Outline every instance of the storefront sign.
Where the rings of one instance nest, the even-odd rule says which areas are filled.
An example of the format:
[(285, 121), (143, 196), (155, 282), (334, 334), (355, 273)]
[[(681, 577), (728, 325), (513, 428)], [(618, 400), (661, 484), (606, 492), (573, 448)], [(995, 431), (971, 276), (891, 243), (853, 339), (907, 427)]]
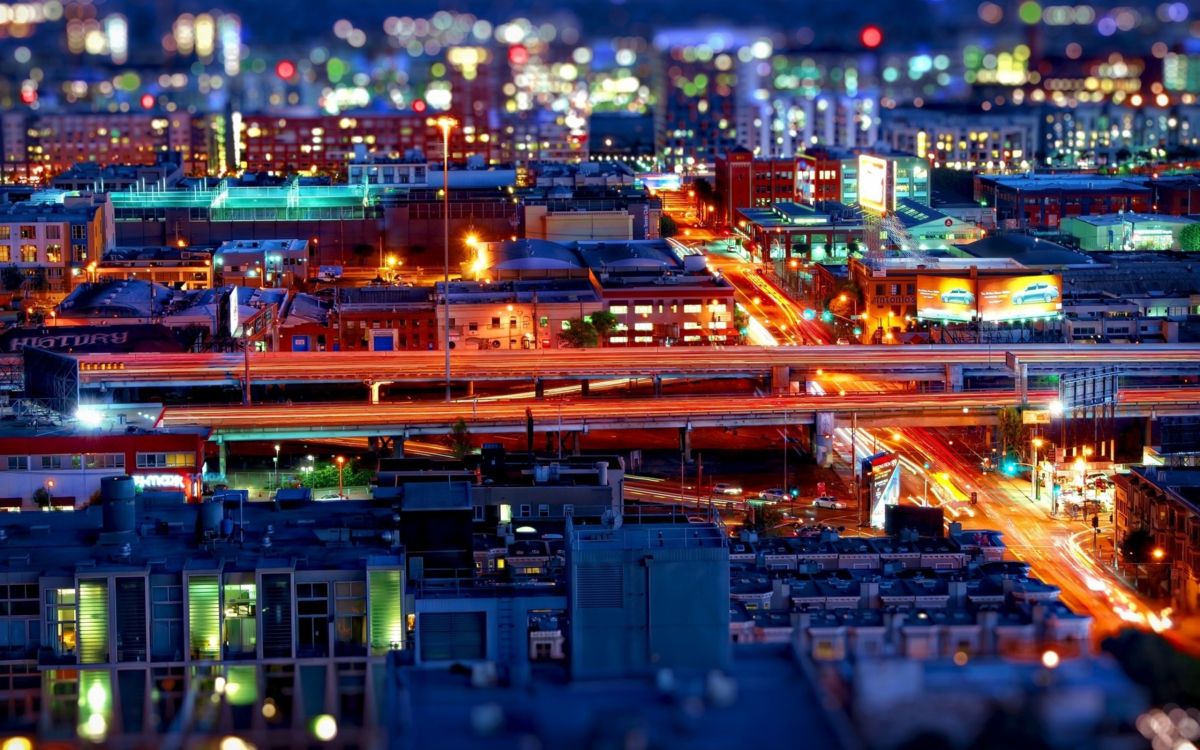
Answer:
[(186, 479), (180, 474), (160, 473), (158, 474), (137, 474), (132, 476), (135, 486), (139, 489), (175, 489), (183, 491), (186, 489)]

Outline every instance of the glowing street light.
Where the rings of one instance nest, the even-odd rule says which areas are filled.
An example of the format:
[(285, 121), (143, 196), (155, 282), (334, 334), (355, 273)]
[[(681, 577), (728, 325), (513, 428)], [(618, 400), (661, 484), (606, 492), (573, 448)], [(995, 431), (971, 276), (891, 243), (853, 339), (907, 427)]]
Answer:
[(335, 460), (338, 467), (338, 492), (339, 500), (344, 499), (344, 483), (343, 479), (344, 467), (346, 460), (344, 456), (338, 455)]
[(1160, 547), (1156, 547), (1152, 552), (1152, 557), (1157, 561), (1162, 561), (1165, 557), (1165, 550)]
[(449, 288), (450, 238), (449, 203), (449, 132), (458, 124), (454, 118), (444, 116), (437, 118), (436, 122), (443, 134), (443, 186), (444, 274), (444, 339), (446, 392), (445, 399), (448, 403), (451, 399), (450, 314)]

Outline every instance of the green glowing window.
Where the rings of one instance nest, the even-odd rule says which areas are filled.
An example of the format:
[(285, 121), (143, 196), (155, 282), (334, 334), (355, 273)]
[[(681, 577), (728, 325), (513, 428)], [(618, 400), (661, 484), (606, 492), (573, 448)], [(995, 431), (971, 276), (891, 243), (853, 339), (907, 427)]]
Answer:
[(373, 570), (368, 572), (370, 607), (370, 645), (372, 654), (380, 654), (388, 651), (402, 648), (404, 639), (403, 590), (400, 570)]
[(257, 609), (256, 586), (251, 584), (225, 584), (224, 589), (224, 644), (230, 654), (248, 655), (255, 653), (257, 638)]
[(108, 662), (109, 606), (108, 582), (104, 578), (79, 581), (79, 620), (78, 627), (80, 662), (86, 664)]
[(196, 575), (188, 578), (187, 606), (188, 610), (189, 644), (191, 659), (218, 659), (220, 654), (220, 589), (217, 575)]

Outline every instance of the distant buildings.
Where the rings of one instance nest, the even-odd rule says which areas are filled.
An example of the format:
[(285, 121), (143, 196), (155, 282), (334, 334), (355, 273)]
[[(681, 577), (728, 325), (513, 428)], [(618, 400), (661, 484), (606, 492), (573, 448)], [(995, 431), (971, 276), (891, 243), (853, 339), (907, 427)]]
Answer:
[(114, 242), (114, 213), (112, 204), (102, 195), (86, 195), (79, 197), (58, 194), (48, 196), (49, 201), (29, 201), (0, 205), (0, 267), (8, 266), (26, 277), (31, 289), (43, 288), (61, 295), (85, 279), (89, 267), (100, 262), (104, 253)]
[(1076, 238), (1082, 250), (1092, 251), (1172, 250), (1180, 248), (1180, 235), (1185, 227), (1196, 222), (1188, 218), (1163, 214), (1129, 213), (1081, 215), (1067, 218), (1061, 222), (1061, 231)]
[(1039, 174), (1020, 176), (981, 175), (975, 176), (975, 198), (995, 208), (998, 225), (1006, 228), (1055, 229), (1068, 217), (1123, 212), (1149, 213), (1152, 203), (1152, 191), (1139, 180), (1103, 177), (1086, 174)]

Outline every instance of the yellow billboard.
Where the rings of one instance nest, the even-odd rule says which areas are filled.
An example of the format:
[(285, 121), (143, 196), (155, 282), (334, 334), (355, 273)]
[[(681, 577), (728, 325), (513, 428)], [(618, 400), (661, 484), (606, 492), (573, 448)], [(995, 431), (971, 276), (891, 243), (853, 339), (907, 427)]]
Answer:
[(978, 285), (979, 301), (979, 313), (982, 320), (992, 322), (1035, 318), (1056, 317), (1062, 313), (1062, 285), (1061, 276), (1054, 274), (981, 278)]
[(866, 155), (860, 155), (858, 161), (858, 203), (864, 210), (877, 215), (883, 215), (892, 209), (888, 199), (889, 194), (888, 185), (888, 163), (885, 159)]
[(969, 321), (975, 318), (977, 310), (976, 286), (973, 279), (947, 276), (917, 275), (917, 318), (954, 321)]

